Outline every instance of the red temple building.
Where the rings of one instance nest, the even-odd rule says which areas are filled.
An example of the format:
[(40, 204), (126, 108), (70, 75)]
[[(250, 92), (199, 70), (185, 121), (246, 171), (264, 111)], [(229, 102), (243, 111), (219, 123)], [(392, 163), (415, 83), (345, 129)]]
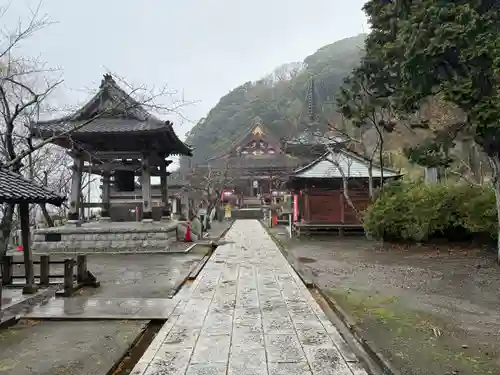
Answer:
[(300, 165), (300, 159), (285, 153), (280, 141), (272, 135), (260, 121), (256, 121), (247, 131), (222, 154), (208, 160), (208, 166), (219, 170), (227, 168), (231, 186), (226, 186), (233, 188), (236, 194), (248, 197), (266, 196), (273, 192), (281, 189), (289, 174)]
[[(348, 195), (356, 210), (362, 213), (370, 203), (369, 184), (370, 172), (369, 161), (360, 155), (343, 148), (338, 148), (331, 152), (327, 152), (313, 162), (293, 172), (290, 176), (288, 185), (294, 193), (299, 195), (298, 221), (295, 225), (299, 232), (301, 228), (342, 227), (352, 228), (361, 227), (361, 222), (344, 195), (344, 179), (347, 184)], [(371, 171), (374, 189), (379, 187), (381, 180), (394, 179), (402, 175), (394, 170), (373, 165)]]

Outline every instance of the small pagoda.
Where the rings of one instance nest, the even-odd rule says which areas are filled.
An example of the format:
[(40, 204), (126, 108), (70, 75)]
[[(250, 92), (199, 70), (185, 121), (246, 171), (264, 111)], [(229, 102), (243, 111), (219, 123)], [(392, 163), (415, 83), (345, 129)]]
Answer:
[(161, 176), (162, 216), (166, 218), (170, 216), (168, 200), (167, 167), (170, 162), (167, 158), (172, 155), (192, 156), (191, 149), (178, 138), (173, 129), (173, 124), (169, 121), (160, 120), (146, 110), (143, 106), (124, 91), (109, 74), (105, 74), (97, 93), (82, 107), (74, 113), (62, 118), (46, 121), (40, 121), (32, 124), (32, 131), (34, 136), (45, 140), (50, 138), (52, 143), (68, 149), (73, 160), (70, 204), (68, 221), (75, 223), (80, 221), (79, 215), (81, 202), (82, 172), (98, 175), (102, 176), (102, 219), (106, 221), (110, 219), (110, 183), (113, 182), (116, 190), (128, 192), (135, 190), (135, 176), (141, 176), (142, 219), (147, 221), (152, 219), (151, 191), (151, 176)]
[[(296, 136), (286, 139), (283, 143), (283, 148), (286, 153), (297, 157), (306, 162), (311, 162), (321, 156), (330, 149), (339, 149), (345, 147), (350, 139), (336, 129), (331, 126), (326, 126), (319, 121), (317, 114), (317, 93), (315, 87), (314, 79), (311, 78), (307, 92), (306, 101), (308, 104), (308, 114), (307, 118), (303, 124), (304, 130)], [(325, 132), (325, 128), (329, 129)]]

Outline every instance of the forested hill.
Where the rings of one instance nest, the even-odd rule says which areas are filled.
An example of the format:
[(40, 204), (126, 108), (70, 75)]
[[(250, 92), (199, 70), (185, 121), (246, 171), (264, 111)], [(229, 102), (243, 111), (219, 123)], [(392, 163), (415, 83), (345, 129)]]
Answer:
[(236, 88), (220, 99), (219, 103), (188, 133), (187, 143), (195, 148), (195, 154), (192, 161), (193, 165), (204, 162), (208, 158), (221, 153), (258, 119), (278, 138), (285, 137), (302, 130), (306, 122), (308, 104), (306, 98), (311, 77), (314, 77), (316, 97), (316, 113), (325, 119), (331, 120), (335, 112), (334, 97), (342, 82), (359, 60), (362, 53), (365, 34), (360, 35), (338, 41), (323, 47), (308, 57), (304, 61), (282, 65), (269, 75), (256, 82), (247, 82)]

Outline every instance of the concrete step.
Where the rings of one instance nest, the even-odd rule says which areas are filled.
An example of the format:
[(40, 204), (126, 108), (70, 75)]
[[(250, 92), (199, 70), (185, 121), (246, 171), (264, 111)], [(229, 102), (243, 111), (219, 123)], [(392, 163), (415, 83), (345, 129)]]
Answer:
[(263, 213), (261, 209), (259, 208), (248, 208), (246, 209), (238, 209), (232, 210), (231, 215), (232, 219), (258, 219), (258, 220), (263, 218)]

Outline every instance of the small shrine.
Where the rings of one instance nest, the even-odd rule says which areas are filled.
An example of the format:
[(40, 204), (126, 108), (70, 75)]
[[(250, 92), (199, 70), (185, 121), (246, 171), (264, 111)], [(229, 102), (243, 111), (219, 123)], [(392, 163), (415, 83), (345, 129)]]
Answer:
[[(172, 122), (159, 119), (147, 111), (144, 106), (125, 92), (110, 75), (106, 73), (96, 94), (76, 112), (63, 118), (32, 123), (33, 136), (46, 140), (50, 138), (52, 143), (67, 149), (73, 160), (68, 226), (38, 230), (35, 242), (43, 242), (41, 237), (56, 239), (52, 242), (65, 242), (60, 239), (60, 233), (71, 233), (88, 230), (97, 233), (105, 229), (109, 232), (117, 231), (123, 233), (134, 229), (142, 233), (155, 228), (160, 231), (170, 225), (154, 226), (153, 214), (151, 176), (159, 176), (161, 180), (161, 219), (167, 223), (171, 217), (168, 188), (168, 177), (167, 166), (172, 162), (166, 159), (172, 155), (192, 156), (191, 149), (178, 138), (174, 131)], [(82, 172), (102, 176), (102, 194), (101, 223), (90, 223), (82, 225), (81, 214)], [(152, 225), (133, 228), (132, 224), (120, 223), (113, 224), (111, 219), (111, 189), (114, 193), (141, 196), (140, 217), (143, 223)], [(136, 177), (140, 178), (139, 189), (136, 185)], [(88, 247), (92, 245), (77, 243), (81, 247)], [(88, 242), (89, 236), (78, 239)], [(111, 245), (108, 240), (102, 247)], [(64, 244), (47, 247), (64, 247)], [(49, 235), (57, 232), (59, 236)]]
[[(374, 188), (378, 188), (383, 180), (398, 179), (402, 175), (397, 171), (375, 165), (370, 166), (370, 161), (361, 155), (346, 149), (340, 149), (326, 153), (311, 163), (293, 172), (289, 178), (288, 186), (297, 196), (298, 207), (296, 221), (294, 225), (299, 233), (301, 230), (335, 228), (339, 229), (348, 228), (362, 228), (362, 224), (355, 211), (362, 213), (371, 203), (369, 187), (369, 180), (372, 179)], [(350, 202), (347, 201), (343, 190), (347, 187)]]

